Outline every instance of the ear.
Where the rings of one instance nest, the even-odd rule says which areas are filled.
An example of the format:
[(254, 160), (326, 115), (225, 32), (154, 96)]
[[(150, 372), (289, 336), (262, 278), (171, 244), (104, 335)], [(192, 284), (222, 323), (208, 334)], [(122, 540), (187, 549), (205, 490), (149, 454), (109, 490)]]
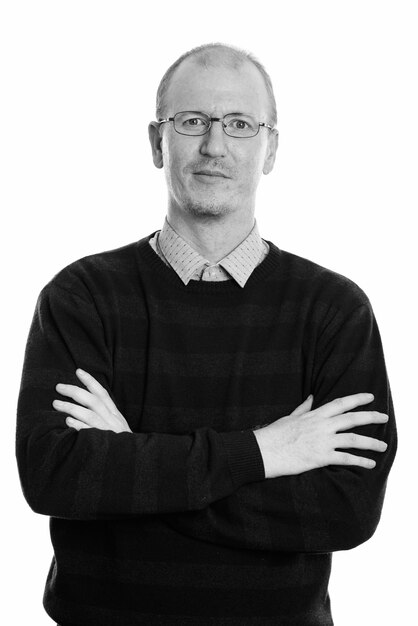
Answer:
[(148, 129), (149, 138), (151, 146), (154, 165), (158, 168), (163, 168), (163, 161), (162, 148), (161, 144), (162, 142), (162, 138), (160, 134), (160, 125), (156, 122), (150, 122)]
[(263, 169), (263, 174), (267, 175), (272, 171), (275, 161), (278, 147), (279, 139), (279, 133), (277, 129), (273, 129), (270, 133), (268, 140), (268, 145), (264, 164)]

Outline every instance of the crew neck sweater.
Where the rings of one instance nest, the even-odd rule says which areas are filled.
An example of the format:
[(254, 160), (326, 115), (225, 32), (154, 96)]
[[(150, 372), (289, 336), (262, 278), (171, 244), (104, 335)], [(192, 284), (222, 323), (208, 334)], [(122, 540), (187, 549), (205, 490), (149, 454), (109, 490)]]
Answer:
[[(396, 450), (396, 429), (380, 336), (370, 304), (363, 291), (348, 279), (268, 243), (271, 251), (241, 289), (235, 281), (183, 283), (149, 246), (150, 236), (130, 245), (76, 261), (56, 275), (41, 292), (28, 339), (18, 406), (17, 458), (24, 495), (35, 512), (51, 516), (50, 528), (54, 554), (45, 589), (44, 606), (50, 617), (64, 626), (205, 625), (329, 626), (332, 622), (328, 585), (332, 552), (351, 548), (371, 538), (379, 520), (387, 478)], [(383, 454), (355, 451), (378, 462), (373, 471), (353, 466), (333, 466), (265, 481), (263, 463), (253, 429), (289, 414), (312, 392), (315, 406), (357, 392), (372, 392), (376, 399), (366, 408), (390, 413), (388, 424), (359, 427), (354, 431), (387, 441), (389, 449)], [(52, 409), (58, 381), (80, 385), (74, 371), (78, 366), (92, 374), (109, 392), (134, 433), (67, 428), (64, 415)]]

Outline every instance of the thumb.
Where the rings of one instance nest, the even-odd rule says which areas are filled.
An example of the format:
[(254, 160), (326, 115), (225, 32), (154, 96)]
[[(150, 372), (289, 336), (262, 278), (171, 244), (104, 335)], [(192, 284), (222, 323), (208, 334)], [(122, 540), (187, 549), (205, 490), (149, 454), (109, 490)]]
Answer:
[(313, 401), (313, 396), (311, 393), (304, 401), (304, 402), (297, 407), (291, 414), (291, 415), (295, 416), (299, 416), (310, 411), (312, 407)]

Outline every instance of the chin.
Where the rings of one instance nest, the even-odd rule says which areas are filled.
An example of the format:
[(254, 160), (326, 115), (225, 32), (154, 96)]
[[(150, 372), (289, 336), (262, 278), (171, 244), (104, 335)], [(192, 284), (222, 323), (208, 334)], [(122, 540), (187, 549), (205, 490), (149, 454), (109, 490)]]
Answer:
[(234, 207), (225, 203), (205, 201), (189, 201), (184, 207), (185, 211), (196, 217), (207, 218), (212, 218), (221, 217), (229, 214), (234, 211)]

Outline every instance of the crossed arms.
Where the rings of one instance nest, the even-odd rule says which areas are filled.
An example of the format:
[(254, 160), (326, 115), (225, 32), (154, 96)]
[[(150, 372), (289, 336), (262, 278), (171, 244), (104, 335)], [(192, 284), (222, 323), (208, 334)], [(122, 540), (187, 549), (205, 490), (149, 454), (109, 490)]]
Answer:
[[(376, 399), (372, 410), (363, 410), (374, 398), (368, 393), (355, 394), (355, 379), (349, 371), (358, 371), (364, 352), (347, 359), (334, 379), (323, 368), (332, 351), (329, 344), (317, 371), (316, 408), (310, 397), (291, 414), (253, 432), (219, 433), (207, 427), (186, 435), (132, 432), (110, 395), (110, 368), (104, 355), (101, 323), (91, 302), (62, 290), (47, 290), (41, 297), (28, 344), (19, 408), (17, 452), (22, 485), (29, 503), (36, 512), (73, 519), (115, 519), (152, 513), (167, 514), (167, 522), (191, 535), (211, 541), (254, 548), (308, 551), (330, 551), (352, 547), (372, 536), (379, 518), (387, 474), (394, 456), (396, 437), (393, 421), (387, 417), (392, 411), (390, 394), (384, 370), (373, 380), (370, 374), (358, 383), (359, 388), (372, 390)], [(363, 309), (361, 326), (363, 351), (373, 349), (377, 363), (383, 360), (372, 313)], [(55, 403), (57, 378), (65, 385), (58, 388), (65, 404)], [(256, 525), (259, 529), (256, 539), (248, 539), (247, 527)], [(159, 493), (147, 478), (158, 475)], [(79, 364), (86, 370), (75, 378), (74, 371)], [(73, 337), (89, 337), (81, 346)]]
[[(312, 411), (313, 395), (309, 397), (289, 415), (254, 431), (262, 456), (266, 479), (299, 474), (303, 472), (331, 465), (356, 466), (371, 469), (377, 465), (375, 460), (339, 450), (349, 448), (382, 452), (386, 451), (387, 443), (378, 439), (350, 432), (354, 428), (370, 424), (385, 424), (390, 417), (386, 414), (375, 411), (349, 412), (353, 409), (370, 403), (374, 398), (372, 394), (360, 393), (334, 400)], [(53, 405), (56, 410), (68, 415), (66, 419), (67, 425), (78, 430), (93, 428), (112, 431), (116, 433), (132, 432), (129, 425), (104, 387), (88, 373), (78, 368), (76, 374), (85, 388), (59, 383), (56, 387), (57, 392), (75, 402), (54, 400)]]

